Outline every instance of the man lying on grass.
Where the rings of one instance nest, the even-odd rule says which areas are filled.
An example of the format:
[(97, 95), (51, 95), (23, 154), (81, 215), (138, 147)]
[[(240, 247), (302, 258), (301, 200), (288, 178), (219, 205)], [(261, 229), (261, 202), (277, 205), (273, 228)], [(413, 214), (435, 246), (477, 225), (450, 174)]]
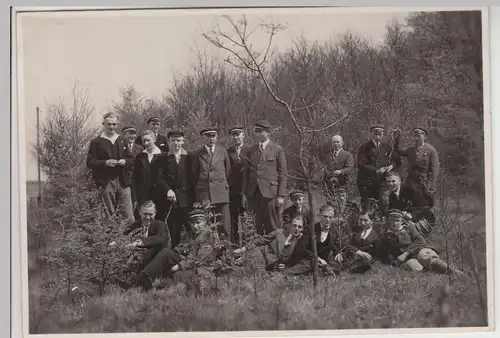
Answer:
[[(308, 235), (304, 234), (304, 218), (299, 213), (287, 224), (285, 229), (277, 229), (270, 233), (254, 240), (252, 244), (255, 248), (245, 256), (254, 259), (257, 266), (263, 268), (268, 271), (279, 271), (286, 275), (297, 275), (305, 273), (310, 269), (310, 265), (304, 263), (303, 261), (306, 256), (306, 250), (310, 240)], [(244, 247), (234, 251), (235, 254), (240, 254), (248, 250)], [(241, 264), (248, 263), (242, 259)]]
[(464, 273), (457, 269), (453, 268), (439, 258), (437, 250), (427, 243), (422, 234), (418, 231), (413, 223), (404, 221), (403, 212), (397, 209), (391, 209), (388, 213), (388, 223), (382, 239), (382, 260), (392, 265), (399, 266), (412, 271), (421, 271), (424, 269), (441, 273), (446, 273), (449, 271), (457, 276), (468, 278)]

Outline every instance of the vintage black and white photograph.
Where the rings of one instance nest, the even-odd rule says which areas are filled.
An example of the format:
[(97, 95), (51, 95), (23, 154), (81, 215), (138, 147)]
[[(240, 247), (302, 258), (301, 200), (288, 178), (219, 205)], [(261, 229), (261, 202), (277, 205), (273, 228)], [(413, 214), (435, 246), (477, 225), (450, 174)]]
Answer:
[(489, 132), (488, 23), (486, 9), (340, 8), (306, 8), (37, 10), (17, 12), (17, 115), (19, 119), (23, 216), (22, 233), (24, 320), (28, 334), (268, 331), (268, 335), (303, 330), (425, 329), (488, 331), (493, 326), (491, 314), (493, 309), (491, 180)]

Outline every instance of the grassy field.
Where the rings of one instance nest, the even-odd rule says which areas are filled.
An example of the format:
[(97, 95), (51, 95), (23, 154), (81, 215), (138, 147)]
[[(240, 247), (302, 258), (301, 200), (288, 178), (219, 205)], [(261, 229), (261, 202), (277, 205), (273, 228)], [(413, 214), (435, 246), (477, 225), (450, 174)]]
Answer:
[[(448, 252), (450, 261), (473, 277), (470, 281), (451, 280), (451, 288), (445, 301), (449, 309), (449, 314), (442, 310), (441, 303), (445, 294), (443, 290), (450, 280), (448, 276), (427, 272), (409, 272), (379, 264), (375, 265), (373, 270), (363, 275), (342, 275), (336, 278), (320, 278), (317, 292), (314, 296), (311, 276), (286, 279), (280, 275), (236, 276), (218, 279), (217, 289), (200, 296), (185, 290), (179, 284), (169, 289), (145, 294), (133, 289), (126, 291), (111, 289), (104, 297), (85, 293), (83, 288), (76, 290), (72, 295), (52, 296), (47, 291), (46, 282), (50, 277), (50, 272), (33, 267), (30, 277), (30, 333), (78, 333), (188, 331), (265, 330), (343, 329), (370, 328), (413, 328), (447, 326), (463, 327), (472, 326), (487, 326), (486, 317), (481, 304), (477, 283), (478, 282), (486, 299), (486, 249), (484, 241), (484, 211), (473, 218), (469, 217), (482, 206), (470, 200), (460, 212), (464, 225), (450, 224), (450, 231), (443, 233), (444, 226), (436, 229), (431, 238), (432, 243), (443, 249), (448, 241)], [(473, 265), (469, 254), (471, 249), (460, 244), (459, 238), (472, 239), (479, 277), (478, 281), (473, 276)], [(450, 208), (448, 213), (455, 212)]]

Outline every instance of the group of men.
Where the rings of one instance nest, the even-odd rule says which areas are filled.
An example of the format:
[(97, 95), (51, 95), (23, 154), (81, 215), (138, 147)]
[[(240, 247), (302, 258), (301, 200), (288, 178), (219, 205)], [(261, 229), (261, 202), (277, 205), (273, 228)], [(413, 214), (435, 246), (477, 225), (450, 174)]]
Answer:
[[(304, 204), (304, 193), (300, 191), (287, 192), (287, 162), (284, 149), (270, 139), (272, 127), (267, 120), (256, 122), (253, 129), (258, 142), (252, 145), (245, 144), (245, 128), (236, 126), (229, 129), (231, 144), (227, 149), (217, 143), (219, 129), (210, 127), (200, 130), (204, 145), (188, 153), (184, 148), (185, 136), (182, 130), (171, 130), (165, 135), (159, 134), (161, 119), (154, 116), (147, 121), (147, 128), (137, 138), (137, 129), (132, 126), (123, 126), (121, 134), (117, 134), (118, 116), (112, 112), (103, 116), (103, 132), (91, 142), (87, 162), (110, 215), (120, 214), (128, 224), (127, 230), (143, 228), (145, 238), (134, 241), (130, 246), (142, 248), (146, 253), (139, 269), (139, 281), (148, 290), (151, 286), (151, 280), (167, 267), (169, 272), (180, 276), (192, 268), (183, 258), (181, 247), (187, 245), (193, 250), (200, 250), (200, 241), (219, 241), (221, 237), (241, 245), (241, 233), (238, 226), (240, 217), (248, 208), (254, 212), (256, 232), (261, 236), (254, 244), (259, 248), (257, 256), (265, 257), (265, 269), (285, 270), (292, 274), (305, 273), (311, 270), (311, 248), (310, 233), (306, 226), (314, 215)], [(327, 154), (323, 173), (324, 193), (328, 203), (319, 210), (320, 221), (315, 226), (319, 263), (326, 274), (342, 270), (348, 267), (349, 271), (366, 271), (375, 257), (392, 257), (397, 250), (402, 250), (394, 259), (414, 266), (436, 270), (437, 255), (435, 251), (427, 246), (425, 240), (436, 221), (432, 210), (439, 169), (438, 152), (426, 142), (427, 130), (419, 127), (413, 129), (414, 144), (406, 149), (400, 147), (400, 130), (393, 130), (391, 142), (384, 139), (385, 129), (381, 124), (370, 127), (371, 139), (360, 147), (357, 156), (357, 184), (361, 200), (361, 208), (355, 203), (347, 200), (348, 184), (355, 170), (354, 156), (343, 148), (343, 138), (339, 135), (332, 136), (331, 151)], [(390, 226), (383, 232), (370, 230), (373, 223), (373, 200)], [(219, 226), (214, 240), (204, 207), (211, 207), (219, 216)], [(395, 251), (380, 249), (389, 245), (379, 245), (379, 237), (375, 233), (380, 235), (399, 234), (389, 240)], [(408, 169), (406, 180), (402, 185), (399, 171), (402, 157), (407, 157)], [(217, 255), (214, 250), (204, 250), (205, 254), (216, 260)], [(427, 260), (418, 258), (424, 248), (428, 251)], [(285, 209), (288, 197), (293, 204)], [(241, 253), (247, 250), (243, 247), (235, 251)], [(167, 230), (160, 229), (166, 222)], [(268, 257), (279, 257), (271, 262)], [(405, 245), (412, 248), (405, 251)]]

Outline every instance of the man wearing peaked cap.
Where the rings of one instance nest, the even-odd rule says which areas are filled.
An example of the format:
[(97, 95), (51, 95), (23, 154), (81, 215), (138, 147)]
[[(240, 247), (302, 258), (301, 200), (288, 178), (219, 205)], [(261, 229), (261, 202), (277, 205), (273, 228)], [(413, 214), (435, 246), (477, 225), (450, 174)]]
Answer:
[(126, 162), (125, 170), (130, 178), (131, 186), (131, 194), (133, 203), (134, 215), (136, 220), (140, 220), (139, 209), (139, 202), (135, 198), (137, 194), (136, 186), (133, 181), (133, 172), (134, 168), (135, 160), (138, 155), (143, 152), (144, 148), (140, 145), (135, 142), (137, 138), (137, 129), (132, 126), (126, 126), (122, 128), (121, 135), (127, 147), (124, 149), (123, 156)]
[(307, 230), (310, 218), (309, 208), (305, 204), (305, 193), (302, 191), (297, 189), (291, 191), (289, 195), (292, 205), (284, 209), (282, 217), (283, 222), (283, 226), (286, 227), (289, 222), (295, 217), (301, 215), (304, 222), (304, 226)]
[(428, 133), (426, 129), (422, 127), (417, 127), (412, 130), (413, 140), (414, 144), (404, 149), (400, 147), (400, 139), (401, 133), (399, 129), (395, 131), (395, 148), (401, 157), (406, 157), (408, 164), (408, 173), (404, 185), (412, 187), (422, 192), (428, 200), (431, 207), (434, 205), (434, 195), (437, 188), (437, 184), (440, 168), (439, 157), (436, 149), (426, 141)]
[(284, 150), (281, 146), (271, 141), (270, 136), (271, 124), (265, 120), (260, 120), (254, 126), (254, 130), (258, 140), (258, 143), (250, 147), (246, 154), (244, 168), (242, 190), (242, 203), (244, 207), (250, 205), (256, 215), (256, 229), (259, 234), (269, 233), (281, 226), (280, 220), (286, 196), (287, 174), (287, 164)]
[[(160, 117), (155, 116), (150, 118), (147, 121), (147, 128), (145, 128), (151, 130), (154, 132), (155, 140), (155, 144), (163, 153), (167, 153), (169, 149), (168, 146), (168, 140), (166, 136), (160, 133), (159, 132), (160, 129), (161, 121)], [(137, 138), (136, 143), (142, 146), (143, 146), (141, 138)]]
[(369, 206), (369, 200), (373, 199), (377, 200), (379, 205), (383, 211), (388, 209), (384, 199), (387, 190), (385, 186), (384, 175), (391, 170), (399, 170), (400, 164), (400, 159), (396, 151), (394, 151), (391, 143), (384, 139), (384, 135), (385, 129), (383, 125), (379, 124), (375, 124), (370, 127), (371, 138), (359, 148), (357, 156), (358, 162), (358, 169), (357, 184), (361, 199), (361, 205), (364, 212), (366, 212)]
[(234, 126), (229, 129), (231, 144), (227, 150), (229, 157), (231, 167), (230, 174), (228, 177), (231, 223), (231, 239), (233, 243), (238, 243), (242, 240), (239, 229), (239, 216), (243, 215), (244, 209), (242, 206), (241, 194), (242, 188), (244, 164), (243, 159), (248, 148), (244, 141), (245, 137), (244, 127), (239, 126)]
[(229, 190), (228, 177), (230, 173), (231, 167), (229, 156), (225, 148), (217, 144), (218, 133), (216, 127), (207, 127), (200, 131), (204, 145), (190, 154), (190, 181), (194, 188), (194, 200), (196, 204), (206, 205), (209, 204), (215, 207), (216, 214), (220, 214), (220, 221), (222, 225), (219, 229), (220, 234), (226, 234), (230, 239), (231, 225), (231, 221), (229, 203)]

